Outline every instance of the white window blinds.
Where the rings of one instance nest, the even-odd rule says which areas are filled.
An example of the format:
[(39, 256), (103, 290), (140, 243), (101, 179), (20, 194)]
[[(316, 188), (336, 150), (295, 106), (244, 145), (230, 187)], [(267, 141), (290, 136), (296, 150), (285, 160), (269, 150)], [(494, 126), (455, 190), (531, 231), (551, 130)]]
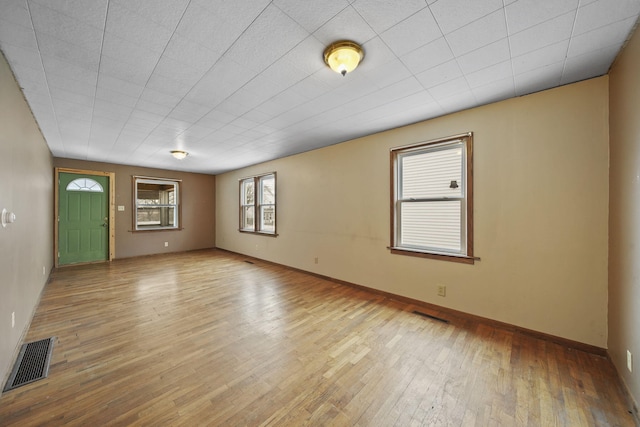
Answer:
[[(462, 175), (463, 171), (461, 142), (453, 146), (424, 152), (408, 153), (402, 156), (401, 174), (402, 190), (401, 198), (405, 199), (457, 197), (462, 197)], [(453, 180), (457, 184), (451, 185)]]
[(461, 222), (460, 213), (461, 201), (441, 201), (441, 202), (417, 203), (406, 203), (402, 205), (401, 216), (401, 246), (420, 248), (437, 251), (461, 253), (461, 231), (460, 226)]
[(397, 150), (395, 154), (395, 197), (394, 219), (395, 229), (393, 247), (402, 249), (456, 255), (467, 255), (467, 183), (466, 144), (464, 139), (452, 139), (441, 142), (424, 144)]

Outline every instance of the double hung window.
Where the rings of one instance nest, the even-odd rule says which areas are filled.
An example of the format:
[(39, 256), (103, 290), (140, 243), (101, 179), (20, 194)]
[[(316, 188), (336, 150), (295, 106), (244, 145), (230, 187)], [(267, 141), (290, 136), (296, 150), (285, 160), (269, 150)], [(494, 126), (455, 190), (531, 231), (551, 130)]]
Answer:
[(134, 199), (135, 207), (134, 222), (135, 230), (139, 231), (146, 230), (157, 230), (176, 229), (180, 228), (179, 181), (144, 177), (134, 177)]
[(276, 172), (263, 175), (245, 178), (240, 181), (240, 231), (274, 235), (276, 235)]
[(393, 169), (392, 174), (392, 202), (391, 249), (393, 253), (420, 256), (469, 263), (473, 263), (472, 215), (473, 211), (472, 196), (472, 133), (394, 149), (391, 152)]

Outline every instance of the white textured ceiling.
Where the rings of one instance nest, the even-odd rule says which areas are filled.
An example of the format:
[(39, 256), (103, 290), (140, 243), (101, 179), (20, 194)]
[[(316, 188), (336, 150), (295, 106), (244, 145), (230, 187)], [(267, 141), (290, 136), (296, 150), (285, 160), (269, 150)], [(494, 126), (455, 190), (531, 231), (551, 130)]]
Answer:
[[(640, 9), (639, 0), (165, 0), (0, 0), (0, 43), (54, 156), (207, 173), (217, 173), (309, 150), (456, 111), (605, 74), (636, 23)], [(366, 56), (360, 67), (345, 78), (326, 68), (321, 55), (326, 45), (343, 38), (362, 43)], [(168, 154), (173, 149), (185, 149), (191, 155), (180, 162)]]

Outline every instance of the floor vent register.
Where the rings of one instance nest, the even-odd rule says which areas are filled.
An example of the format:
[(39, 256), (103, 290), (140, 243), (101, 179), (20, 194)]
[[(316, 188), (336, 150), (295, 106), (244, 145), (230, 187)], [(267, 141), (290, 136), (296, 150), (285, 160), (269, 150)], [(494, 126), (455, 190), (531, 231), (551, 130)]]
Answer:
[(50, 361), (55, 337), (51, 337), (22, 345), (17, 360), (6, 384), (3, 390), (5, 392), (47, 377), (48, 375)]

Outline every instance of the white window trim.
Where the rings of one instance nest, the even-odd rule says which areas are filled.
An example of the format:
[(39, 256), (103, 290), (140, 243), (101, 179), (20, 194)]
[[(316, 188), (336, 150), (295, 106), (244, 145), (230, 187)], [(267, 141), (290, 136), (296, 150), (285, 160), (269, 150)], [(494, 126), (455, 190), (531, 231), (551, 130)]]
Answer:
[[(134, 231), (142, 232), (147, 231), (180, 230), (182, 229), (181, 207), (181, 180), (165, 178), (160, 178), (137, 176), (133, 176), (133, 221)], [(152, 205), (155, 207), (174, 207), (174, 225), (172, 226), (139, 227), (137, 216), (139, 207), (145, 205), (138, 205), (138, 183), (143, 183), (161, 185), (173, 185), (175, 188), (175, 204)]]

